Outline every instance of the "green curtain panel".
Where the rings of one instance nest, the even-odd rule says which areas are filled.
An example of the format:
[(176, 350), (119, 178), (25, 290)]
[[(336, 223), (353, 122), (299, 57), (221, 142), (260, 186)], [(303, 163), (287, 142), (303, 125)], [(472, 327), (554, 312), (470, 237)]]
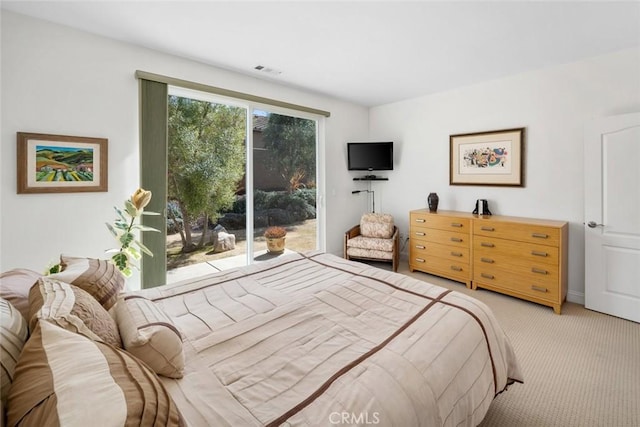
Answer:
[(161, 233), (151, 232), (142, 233), (143, 242), (152, 252), (154, 256), (143, 255), (142, 264), (142, 288), (148, 288), (166, 284), (166, 218), (167, 178), (168, 108), (168, 84), (140, 79), (140, 134), (141, 186), (145, 189), (151, 191), (153, 195), (151, 201), (146, 210), (159, 213), (162, 215), (145, 215), (142, 219), (143, 224), (158, 229)]

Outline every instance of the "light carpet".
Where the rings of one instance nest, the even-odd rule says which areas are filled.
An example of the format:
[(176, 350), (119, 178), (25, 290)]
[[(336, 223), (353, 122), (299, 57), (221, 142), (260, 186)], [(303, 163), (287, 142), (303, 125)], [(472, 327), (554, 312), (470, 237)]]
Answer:
[(579, 304), (564, 303), (561, 315), (556, 315), (551, 308), (486, 290), (469, 290), (462, 284), (419, 272), (410, 273), (405, 263), (398, 272), (473, 296), (491, 307), (513, 345), (524, 375), (524, 384), (514, 384), (505, 392), (497, 396), (480, 426), (485, 427), (607, 426), (624, 427), (640, 427), (640, 324), (588, 310)]

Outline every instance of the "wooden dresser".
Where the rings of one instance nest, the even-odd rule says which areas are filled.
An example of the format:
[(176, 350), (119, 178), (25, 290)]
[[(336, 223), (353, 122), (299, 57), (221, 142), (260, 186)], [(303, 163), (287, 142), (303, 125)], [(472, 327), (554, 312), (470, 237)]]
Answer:
[(409, 266), (411, 271), (417, 270), (463, 282), (474, 289), (481, 287), (552, 307), (559, 314), (567, 293), (567, 272), (568, 226), (567, 222), (503, 216), (480, 216), (462, 212), (446, 211), (431, 213), (426, 208), (410, 212), (410, 257)]

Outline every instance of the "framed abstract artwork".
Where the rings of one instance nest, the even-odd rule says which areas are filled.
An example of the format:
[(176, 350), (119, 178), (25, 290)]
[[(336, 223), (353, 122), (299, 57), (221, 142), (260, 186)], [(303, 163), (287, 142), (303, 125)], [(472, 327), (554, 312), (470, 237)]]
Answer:
[(450, 185), (519, 186), (523, 186), (524, 152), (524, 128), (511, 129), (454, 135), (450, 135)]
[(101, 138), (55, 135), (34, 133), (17, 132), (17, 193), (53, 193), (76, 192), (104, 192), (108, 190), (108, 154), (107, 139)]

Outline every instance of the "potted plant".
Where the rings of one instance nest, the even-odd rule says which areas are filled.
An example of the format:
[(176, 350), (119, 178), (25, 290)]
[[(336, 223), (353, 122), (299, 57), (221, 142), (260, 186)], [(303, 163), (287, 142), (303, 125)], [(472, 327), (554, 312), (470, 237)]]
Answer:
[(277, 226), (270, 226), (265, 230), (264, 234), (267, 244), (267, 248), (270, 253), (277, 254), (284, 252), (285, 246), (285, 237), (287, 232), (285, 228)]

